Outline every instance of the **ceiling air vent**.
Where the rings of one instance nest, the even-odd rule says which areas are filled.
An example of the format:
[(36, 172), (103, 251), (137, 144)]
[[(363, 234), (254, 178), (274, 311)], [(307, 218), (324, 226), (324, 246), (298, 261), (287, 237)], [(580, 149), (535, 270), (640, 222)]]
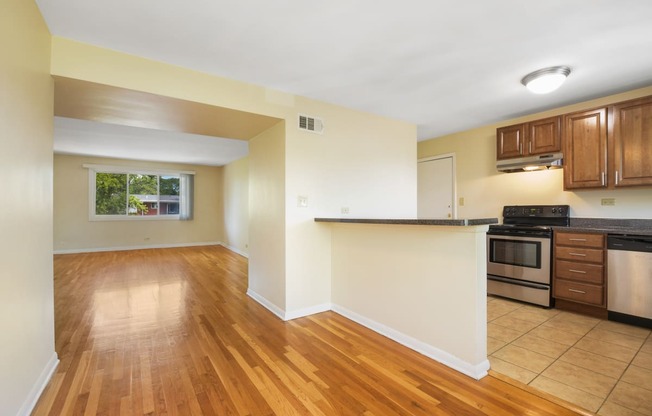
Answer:
[(322, 120), (318, 118), (310, 116), (299, 114), (298, 122), (299, 122), (298, 126), (300, 130), (303, 130), (320, 134), (322, 134), (324, 126)]

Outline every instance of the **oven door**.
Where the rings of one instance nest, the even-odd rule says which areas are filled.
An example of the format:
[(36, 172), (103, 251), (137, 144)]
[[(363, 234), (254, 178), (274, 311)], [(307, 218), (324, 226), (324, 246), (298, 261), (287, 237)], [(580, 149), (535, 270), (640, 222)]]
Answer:
[(550, 271), (551, 247), (551, 239), (547, 237), (530, 236), (495, 235), (487, 234), (487, 274), (513, 279), (550, 285), (551, 275)]

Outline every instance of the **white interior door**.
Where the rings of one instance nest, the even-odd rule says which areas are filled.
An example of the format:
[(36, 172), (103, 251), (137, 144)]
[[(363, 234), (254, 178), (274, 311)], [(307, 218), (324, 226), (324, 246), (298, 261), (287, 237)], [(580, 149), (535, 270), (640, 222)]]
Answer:
[(445, 218), (456, 218), (456, 212), (454, 203), (455, 199), (454, 174), (454, 155), (445, 155), (445, 156), (423, 159), (418, 161), (418, 199), (417, 216), (422, 219)]

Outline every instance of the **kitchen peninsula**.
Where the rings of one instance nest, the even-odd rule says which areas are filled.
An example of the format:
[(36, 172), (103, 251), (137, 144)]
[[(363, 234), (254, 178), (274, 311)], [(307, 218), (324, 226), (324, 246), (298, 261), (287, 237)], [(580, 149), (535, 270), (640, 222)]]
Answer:
[(497, 218), (470, 219), (371, 219), (315, 218), (317, 222), (331, 229), (331, 297), (333, 310), (394, 340), (476, 379), (484, 378), (489, 367), (486, 351), (486, 233), (489, 224), (498, 223)]

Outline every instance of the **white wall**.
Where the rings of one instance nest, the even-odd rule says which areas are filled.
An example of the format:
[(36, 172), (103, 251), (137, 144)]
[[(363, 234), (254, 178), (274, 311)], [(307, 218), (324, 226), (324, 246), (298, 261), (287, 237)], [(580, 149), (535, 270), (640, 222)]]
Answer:
[[(563, 191), (563, 170), (510, 173), (500, 173), (495, 169), (496, 153), (496, 128), (527, 121), (605, 105), (609, 103), (627, 100), (652, 94), (652, 87), (649, 87), (553, 110), (426, 141), (420, 142), (418, 148), (419, 157), (450, 153), (456, 153), (457, 175), (457, 196), (465, 200), (465, 206), (458, 206), (458, 214), (459, 218), (484, 217), (502, 217), (501, 207), (505, 205), (530, 204), (567, 204), (571, 206), (571, 216), (576, 217), (619, 218), (652, 218), (652, 187), (647, 187), (612, 190), (595, 190)], [(616, 198), (616, 206), (601, 206), (601, 198)]]
[(231, 249), (243, 255), (248, 256), (249, 228), (249, 175), (248, 171), (249, 167), (248, 158), (246, 157), (224, 166), (223, 179), (223, 185), (224, 239), (225, 245)]
[(0, 207), (0, 352), (0, 415), (28, 415), (58, 361), (54, 348), (52, 239), (53, 226), (52, 193), (53, 83), (49, 75), (50, 53), (50, 34), (33, 1), (7, 0), (0, 5), (0, 161), (2, 176), (2, 203)]

